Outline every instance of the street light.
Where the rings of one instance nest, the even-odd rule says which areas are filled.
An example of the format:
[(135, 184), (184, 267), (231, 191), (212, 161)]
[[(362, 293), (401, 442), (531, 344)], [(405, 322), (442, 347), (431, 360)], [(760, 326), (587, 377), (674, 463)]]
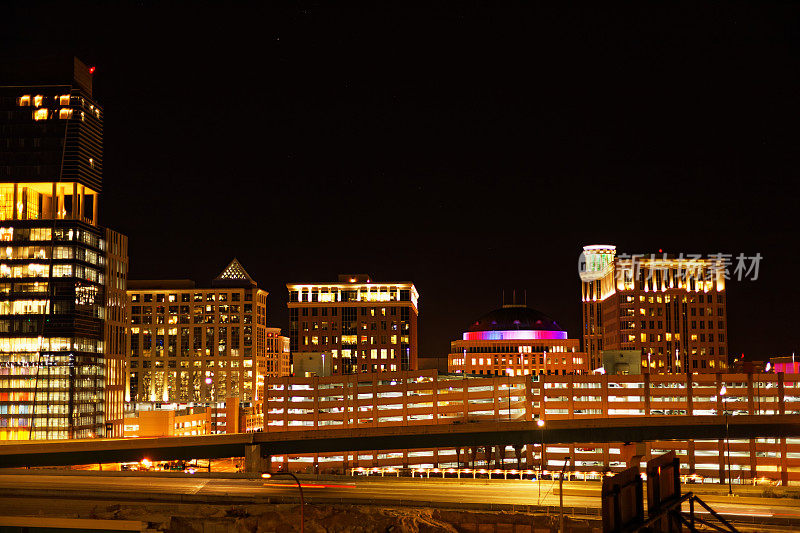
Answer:
[(536, 423), (540, 429), (541, 433), (540, 463), (539, 474), (537, 479), (538, 483), (538, 494), (537, 505), (540, 505), (541, 501), (541, 490), (544, 460), (545, 453), (544, 442), (544, 427), (545, 423), (543, 419), (539, 418)]
[(205, 378), (205, 382), (207, 386), (211, 386), (210, 394), (211, 398), (211, 402), (213, 405), (214, 401), (214, 394), (215, 392), (214, 381), (212, 377), (209, 376)]
[[(214, 412), (215, 402), (215, 391), (214, 380), (210, 375), (205, 378), (205, 384), (211, 387), (210, 393), (211, 401), (209, 405), (209, 412), (211, 416), (211, 433), (216, 435), (216, 413)], [(210, 458), (209, 460), (209, 469), (210, 467)]]
[(274, 476), (288, 476), (292, 478), (295, 482), (299, 490), (300, 496), (300, 532), (304, 533), (304, 500), (302, 487), (300, 482), (294, 474), (290, 472), (278, 472), (274, 473), (262, 473), (261, 477), (264, 479), (269, 479)]
[(728, 414), (725, 408), (727, 388), (723, 384), (719, 393), (722, 401), (723, 407), (723, 412), (725, 419), (726, 440), (727, 460), (727, 474), (728, 480), (729, 496), (733, 496), (732, 487), (731, 475), (730, 454), (729, 429), (728, 418)]
[[(757, 383), (757, 396), (758, 400), (757, 405), (758, 410), (757, 414), (761, 415), (760, 396), (761, 396), (760, 391), (760, 386), (761, 380), (760, 377)], [(765, 373), (769, 373), (772, 367), (771, 362), (767, 362), (765, 366), (764, 374)]]

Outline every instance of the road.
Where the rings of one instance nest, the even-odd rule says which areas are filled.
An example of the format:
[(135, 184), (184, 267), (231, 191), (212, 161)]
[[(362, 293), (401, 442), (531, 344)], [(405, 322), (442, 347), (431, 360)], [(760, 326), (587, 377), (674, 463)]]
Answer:
[[(405, 505), (490, 504), (537, 505), (558, 506), (557, 482), (545, 481), (540, 484), (530, 481), (467, 481), (376, 478), (360, 479), (344, 478), (348, 481), (302, 481), (307, 503), (334, 503), (343, 499), (350, 503), (381, 504), (389, 506), (401, 499)], [(91, 475), (50, 475), (2, 474), (0, 478), (0, 494), (7, 496), (21, 493), (33, 497), (33, 491), (51, 495), (53, 490), (63, 492), (59, 497), (88, 499), (101, 497), (108, 492), (110, 498), (125, 499), (119, 493), (138, 495), (175, 495), (202, 496), (222, 502), (242, 498), (270, 501), (285, 499), (294, 501), (299, 493), (293, 482), (280, 479), (226, 479), (191, 477), (163, 477), (145, 476), (111, 477)], [(730, 499), (721, 489), (719, 494), (703, 494), (701, 498), (723, 515), (739, 517), (768, 517), (800, 519), (800, 507), (785, 500), (745, 497)], [(600, 507), (599, 487), (595, 484), (565, 483), (564, 502), (565, 507)]]

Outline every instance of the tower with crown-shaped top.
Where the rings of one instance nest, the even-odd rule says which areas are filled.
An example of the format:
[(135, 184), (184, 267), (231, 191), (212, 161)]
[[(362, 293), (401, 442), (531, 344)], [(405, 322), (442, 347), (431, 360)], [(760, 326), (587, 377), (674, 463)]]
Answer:
[[(267, 327), (267, 292), (261, 289), (235, 257), (211, 283), (211, 288), (198, 288), (192, 280), (133, 280), (129, 282), (128, 297), (131, 313), (128, 356), (128, 399), (134, 410), (150, 408), (149, 404), (172, 404), (179, 406), (199, 403), (219, 407), (221, 403), (236, 399), (246, 408), (259, 413), (257, 406), (262, 400), (263, 376), (281, 377), (290, 374), (289, 338), (281, 336), (280, 328)], [(222, 428), (216, 427), (214, 432), (223, 432)]]

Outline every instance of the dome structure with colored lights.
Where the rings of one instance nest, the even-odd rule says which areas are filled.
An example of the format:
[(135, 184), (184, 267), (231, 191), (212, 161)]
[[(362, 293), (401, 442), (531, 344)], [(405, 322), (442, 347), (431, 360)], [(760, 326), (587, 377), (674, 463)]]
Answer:
[(503, 307), (490, 312), (476, 320), (463, 335), (463, 340), (492, 340), (511, 339), (515, 340), (530, 339), (567, 339), (567, 333), (554, 319), (539, 311), (523, 305), (504, 305)]

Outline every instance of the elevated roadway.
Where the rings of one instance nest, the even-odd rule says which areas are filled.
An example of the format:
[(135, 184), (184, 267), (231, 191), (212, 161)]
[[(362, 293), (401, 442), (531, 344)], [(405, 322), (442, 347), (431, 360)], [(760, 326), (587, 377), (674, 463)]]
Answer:
[[(657, 416), (639, 417), (548, 421), (542, 428), (533, 421), (484, 422), (476, 423), (300, 430), (222, 435), (153, 438), (10, 442), (0, 445), (0, 468), (32, 466), (45, 466), (138, 461), (145, 457), (154, 460), (267, 456), (290, 453), (296, 454), (375, 450), (388, 450), (487, 445), (519, 445), (542, 442), (550, 444), (621, 442), (628, 443), (660, 440), (721, 439), (727, 436), (724, 416)], [(800, 437), (800, 418), (795, 415), (739, 415), (729, 417), (727, 434), (731, 439)]]

